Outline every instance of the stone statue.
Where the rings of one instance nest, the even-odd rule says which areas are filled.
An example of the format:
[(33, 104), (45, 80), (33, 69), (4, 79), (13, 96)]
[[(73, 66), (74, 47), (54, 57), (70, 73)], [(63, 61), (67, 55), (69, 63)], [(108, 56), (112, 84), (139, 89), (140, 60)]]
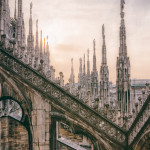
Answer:
[(125, 0), (121, 0), (121, 11), (123, 11), (125, 2)]

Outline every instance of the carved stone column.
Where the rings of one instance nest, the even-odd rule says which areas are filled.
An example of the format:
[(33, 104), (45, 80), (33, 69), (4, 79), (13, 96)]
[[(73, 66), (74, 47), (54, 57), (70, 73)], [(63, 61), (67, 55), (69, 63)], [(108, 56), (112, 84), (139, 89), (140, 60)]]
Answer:
[(51, 123), (50, 117), (49, 116), (51, 107), (49, 103), (46, 102), (44, 98), (43, 98), (37, 93), (33, 95), (35, 96), (34, 97), (32, 101), (33, 105), (32, 117), (33, 131), (33, 149), (35, 150), (39, 150), (51, 149), (49, 148), (50, 144), (49, 138), (50, 136), (50, 129), (49, 127)]

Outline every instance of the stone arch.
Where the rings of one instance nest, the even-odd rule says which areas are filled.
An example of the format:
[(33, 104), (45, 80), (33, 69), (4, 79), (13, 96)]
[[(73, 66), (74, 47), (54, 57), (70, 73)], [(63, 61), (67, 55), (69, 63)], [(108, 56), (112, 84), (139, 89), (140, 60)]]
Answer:
[[(9, 98), (8, 97), (13, 99), (19, 103), (23, 111), (23, 117), (21, 121), (23, 125), (27, 128), (29, 135), (29, 141), (30, 145), (29, 149), (32, 149), (32, 144), (33, 138), (32, 140), (33, 135), (33, 131), (31, 117), (32, 105), (31, 100), (27, 94), (26, 93), (24, 89), (21, 89), (24, 87), (20, 85), (20, 83), (16, 79), (12, 77), (10, 79), (10, 76), (7, 72), (0, 70), (0, 99), (7, 98)], [(25, 89), (27, 89), (28, 87)]]
[(145, 129), (145, 133), (144, 133), (136, 144), (134, 149), (137, 150), (146, 150), (150, 149), (150, 125), (148, 130), (148, 127), (146, 131)]
[(0, 72), (0, 81), (1, 89), (1, 93), (0, 97), (9, 96), (13, 98), (19, 102), (24, 110), (25, 115), (27, 115), (31, 112), (32, 106), (31, 100), (29, 100), (29, 98), (25, 92), (25, 90), (23, 91), (21, 87), (21, 85), (18, 85), (16, 80), (12, 78), (10, 78), (8, 74), (1, 71)]
[[(74, 120), (74, 119), (65, 115), (61, 113), (55, 112), (51, 112), (50, 115), (52, 119), (51, 118), (53, 129), (56, 128), (53, 126), (57, 124), (54, 123), (57, 121), (66, 121), (64, 122), (72, 124), (82, 129), (82, 133), (88, 136), (91, 140), (93, 144), (94, 148), (94, 150), (112, 150), (112, 144), (111, 146), (109, 142), (104, 140), (98, 133), (88, 126), (87, 127), (84, 123), (83, 125), (82, 122)], [(51, 133), (52, 136), (55, 133)], [(54, 145), (53, 149), (55, 147)], [(56, 134), (55, 137), (56, 139)], [(52, 138), (51, 141), (52, 143)], [(54, 141), (53, 143), (55, 143)]]
[[(18, 101), (12, 97), (10, 96), (4, 96), (0, 98), (0, 102), (1, 112), (2, 113), (0, 116), (0, 118), (2, 114), (4, 116), (8, 116), (13, 118), (19, 121), (23, 121), (22, 120), (24, 116), (24, 111), (19, 101)], [(7, 107), (11, 107), (11, 109), (7, 109)], [(2, 106), (2, 104), (5, 104), (5, 106)], [(6, 109), (6, 113), (5, 110), (2, 109)]]
[(22, 123), (15, 119), (8, 116), (6, 117), (1, 117), (0, 120), (0, 149), (8, 149), (19, 150), (17, 149), (22, 150), (28, 150), (30, 149), (29, 142), (29, 136), (28, 131), (24, 125)]

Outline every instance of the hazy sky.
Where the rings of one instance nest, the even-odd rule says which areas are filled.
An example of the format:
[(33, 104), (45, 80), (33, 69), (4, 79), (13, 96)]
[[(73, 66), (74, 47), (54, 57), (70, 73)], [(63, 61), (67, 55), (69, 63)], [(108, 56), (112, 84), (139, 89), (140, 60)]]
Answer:
[[(115, 83), (116, 79), (116, 58), (118, 54), (119, 48), (119, 38), (120, 16), (120, 0), (32, 0), (33, 6), (33, 12), (34, 34), (35, 32), (35, 25), (36, 19), (39, 19), (39, 29), (43, 31), (44, 36), (48, 35), (49, 37), (50, 48), (51, 58), (51, 65), (53, 65), (56, 70), (56, 77), (61, 70), (65, 76), (65, 82), (67, 82), (69, 78), (71, 69), (71, 58), (74, 58), (74, 67), (76, 82), (78, 78), (79, 64), (79, 58), (83, 56), (85, 52), (86, 54), (88, 48), (90, 49), (90, 53), (91, 69), (92, 71), (93, 40), (95, 37), (96, 41), (97, 65), (98, 73), (100, 70), (101, 61), (102, 37), (102, 24), (105, 24), (106, 41), (107, 51), (107, 57), (110, 75), (110, 80)], [(126, 0), (125, 10), (126, 14), (125, 16), (125, 20), (127, 35), (127, 42), (128, 56), (130, 57), (131, 67), (131, 78), (150, 78), (150, 0)], [(26, 27), (26, 32), (28, 35), (29, 14), (30, 4), (31, 0), (23, 0), (23, 9)], [(14, 12), (14, 0), (10, 0), (11, 16), (13, 16)]]

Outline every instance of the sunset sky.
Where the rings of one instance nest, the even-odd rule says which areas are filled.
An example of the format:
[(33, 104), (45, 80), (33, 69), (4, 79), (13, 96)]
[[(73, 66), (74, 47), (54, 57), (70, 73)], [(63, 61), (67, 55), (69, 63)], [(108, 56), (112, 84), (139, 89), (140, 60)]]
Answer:
[[(56, 70), (56, 77), (62, 71), (65, 77), (65, 82), (67, 82), (69, 78), (71, 69), (71, 58), (75, 59), (74, 60), (74, 67), (76, 83), (78, 78), (79, 64), (79, 58), (83, 56), (85, 52), (86, 54), (89, 47), (90, 51), (91, 71), (92, 69), (93, 43), (93, 39), (96, 39), (97, 67), (99, 73), (100, 69), (101, 62), (102, 38), (102, 24), (105, 24), (106, 43), (107, 49), (107, 57), (109, 69), (110, 77), (110, 81), (116, 82), (116, 58), (118, 54), (119, 48), (119, 38), (120, 16), (120, 0), (32, 0), (33, 6), (33, 22), (34, 26), (33, 28), (35, 34), (35, 27), (36, 19), (40, 20), (39, 21), (39, 30), (42, 29), (44, 36), (48, 35), (49, 39), (51, 58), (51, 65), (53, 65)], [(126, 0), (125, 11), (125, 20), (127, 35), (127, 42), (128, 56), (130, 57), (131, 67), (131, 78), (137, 78), (146, 79), (150, 78), (150, 0)], [(23, 9), (25, 21), (26, 28), (26, 32), (28, 35), (29, 14), (30, 4), (31, 0), (23, 0)], [(11, 17), (13, 17), (14, 13), (15, 0), (10, 0)]]

